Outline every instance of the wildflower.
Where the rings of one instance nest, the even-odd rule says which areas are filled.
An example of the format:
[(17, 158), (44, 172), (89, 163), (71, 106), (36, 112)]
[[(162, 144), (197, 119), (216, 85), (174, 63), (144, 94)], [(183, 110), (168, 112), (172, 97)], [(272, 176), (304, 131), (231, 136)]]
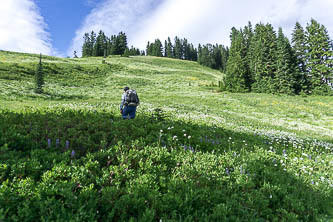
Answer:
[(161, 128), (160, 133), (163, 133), (163, 130)]
[(173, 135), (173, 140), (177, 139), (177, 138), (176, 134), (174, 137)]
[(191, 136), (188, 136), (188, 139), (191, 139)]
[(51, 146), (51, 139), (46, 140), (48, 141), (48, 148), (52, 147)]
[(60, 142), (60, 141), (57, 137), (56, 142), (56, 147), (58, 147)]
[(190, 146), (189, 145), (189, 150), (192, 152), (194, 152), (194, 148)]
[(188, 136), (186, 135), (188, 134), (184, 134), (184, 137)]
[(230, 172), (228, 168), (226, 168), (226, 174), (229, 175), (230, 175)]
[(75, 154), (75, 152), (76, 151), (72, 150), (71, 155), (72, 158), (74, 158)]
[(66, 140), (66, 149), (70, 148), (69, 147), (69, 142), (70, 141)]

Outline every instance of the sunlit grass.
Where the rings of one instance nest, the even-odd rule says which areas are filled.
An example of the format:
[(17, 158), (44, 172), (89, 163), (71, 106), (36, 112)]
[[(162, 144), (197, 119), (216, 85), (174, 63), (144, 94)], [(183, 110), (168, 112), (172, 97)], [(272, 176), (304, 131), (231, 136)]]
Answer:
[[(143, 214), (131, 215), (126, 207), (130, 203), (139, 207), (132, 212), (141, 212), (138, 202), (147, 200), (154, 213), (151, 220), (168, 219), (179, 220), (179, 216), (188, 216), (189, 220), (199, 220), (205, 218), (211, 221), (236, 220), (284, 220), (288, 221), (309, 220), (332, 220), (333, 158), (333, 98), (314, 96), (308, 97), (249, 93), (241, 94), (221, 92), (217, 86), (224, 75), (218, 71), (203, 67), (194, 62), (152, 57), (128, 57), (113, 56), (106, 58), (106, 64), (102, 64), (103, 58), (70, 59), (47, 57), (43, 58), (45, 77), (44, 94), (34, 93), (34, 72), (39, 56), (35, 55), (5, 52), (0, 52), (0, 132), (7, 136), (0, 135), (0, 171), (0, 220), (5, 211), (1, 211), (1, 201), (9, 197), (22, 198), (23, 203), (37, 202), (43, 205), (56, 193), (58, 199), (50, 206), (56, 206), (59, 200), (65, 202), (84, 215), (89, 213), (93, 219), (100, 218), (96, 210), (119, 206), (116, 214), (102, 213), (115, 220), (128, 220), (132, 218), (145, 218)], [(137, 89), (141, 103), (135, 120), (126, 122), (121, 119), (118, 108), (124, 85)], [(72, 201), (70, 197), (83, 198), (87, 197), (99, 204), (86, 205)], [(19, 206), (22, 218), (42, 206), (28, 207)], [(12, 201), (6, 208), (16, 209), (18, 204)], [(64, 197), (58, 194), (64, 191), (69, 192)], [(8, 183), (4, 179), (19, 182)], [(24, 198), (29, 194), (32, 199)]]

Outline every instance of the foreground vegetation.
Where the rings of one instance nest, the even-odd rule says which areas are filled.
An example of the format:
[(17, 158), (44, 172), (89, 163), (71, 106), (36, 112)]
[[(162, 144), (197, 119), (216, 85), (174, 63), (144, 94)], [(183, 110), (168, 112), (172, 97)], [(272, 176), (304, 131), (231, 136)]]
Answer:
[[(99, 58), (75, 59), (43, 58), (45, 77), (44, 94), (34, 94), (33, 75), (39, 57), (34, 55), (0, 52), (0, 220), (9, 221), (220, 221), (228, 220), (235, 221), (329, 221), (333, 219), (333, 100), (329, 97), (274, 96), (263, 94), (232, 94), (220, 92), (215, 85), (220, 79), (221, 73), (200, 66), (193, 62), (162, 58), (142, 57), (108, 57), (105, 65)], [(135, 120), (123, 121), (117, 108), (124, 85), (136, 88), (142, 102)]]

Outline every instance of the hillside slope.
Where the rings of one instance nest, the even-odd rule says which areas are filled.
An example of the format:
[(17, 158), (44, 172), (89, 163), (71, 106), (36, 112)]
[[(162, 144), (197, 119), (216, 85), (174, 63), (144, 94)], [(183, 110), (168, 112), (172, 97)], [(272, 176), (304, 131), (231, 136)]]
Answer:
[[(87, 58), (67, 59), (43, 56), (45, 79), (44, 93), (40, 95), (33, 92), (35, 67), (38, 61), (38, 55), (6, 52), (0, 52), (0, 221), (331, 221), (333, 216), (333, 102), (331, 97), (308, 97), (259, 94), (232, 94), (219, 91), (217, 84), (222, 76), (220, 72), (203, 67), (194, 62), (152, 57), (109, 57), (103, 64), (103, 58)], [(135, 120), (122, 120), (119, 111), (120, 97), (126, 84), (139, 92), (141, 102)]]
[(163, 108), (172, 112), (178, 116), (205, 121), (221, 124), (228, 129), (243, 131), (245, 127), (250, 133), (259, 129), (280, 131), (307, 138), (315, 138), (333, 142), (333, 100), (329, 97), (278, 96), (262, 94), (231, 94), (218, 91), (218, 83), (224, 75), (218, 71), (199, 65), (195, 62), (164, 58), (139, 56), (126, 58), (117, 56), (108, 57), (102, 65), (104, 58), (60, 58), (44, 56), (43, 63), (45, 78), (44, 94), (41, 95), (34, 93), (34, 73), (39, 59), (38, 55), (0, 51), (0, 99), (4, 107), (21, 107), (33, 105), (46, 106), (57, 103), (87, 102), (93, 104), (105, 102), (113, 104), (119, 104), (123, 86), (129, 86), (137, 90), (140, 96), (142, 107)]

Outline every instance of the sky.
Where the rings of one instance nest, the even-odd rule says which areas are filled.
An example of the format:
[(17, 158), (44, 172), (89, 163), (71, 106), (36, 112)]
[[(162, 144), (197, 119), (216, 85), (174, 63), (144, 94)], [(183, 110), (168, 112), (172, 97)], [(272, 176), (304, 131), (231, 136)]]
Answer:
[(272, 24), (275, 28), (282, 27), (285, 34), (290, 37), (296, 21), (300, 22), (304, 28), (312, 17), (326, 27), (331, 38), (333, 38), (333, 17), (331, 13), (333, 9), (333, 0), (204, 0), (2, 0), (0, 4), (0, 50), (36, 53), (64, 57), (68, 56), (72, 57), (75, 50), (80, 56), (84, 33), (94, 31), (103, 30), (108, 36), (117, 34), (121, 31), (125, 32), (128, 38), (128, 44), (144, 50), (148, 41), (152, 42), (158, 38), (163, 42), (169, 35), (172, 39), (176, 36), (187, 39), (196, 46), (200, 43), (204, 44), (208, 43), (230, 45), (229, 39), (230, 31), (233, 26), (237, 28), (244, 27), (250, 21), (254, 24), (259, 22)]

